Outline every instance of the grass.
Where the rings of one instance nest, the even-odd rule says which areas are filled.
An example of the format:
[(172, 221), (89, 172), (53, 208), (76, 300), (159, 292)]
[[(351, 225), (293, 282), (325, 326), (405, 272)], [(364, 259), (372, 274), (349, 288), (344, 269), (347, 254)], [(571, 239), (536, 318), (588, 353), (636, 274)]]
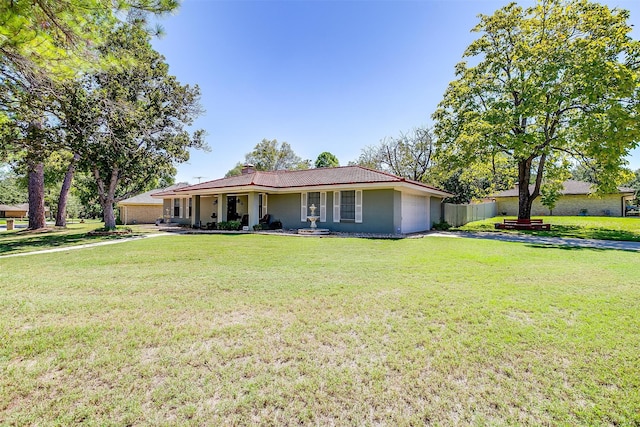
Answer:
[(98, 221), (88, 221), (85, 223), (80, 223), (68, 224), (66, 228), (61, 228), (53, 227), (46, 230), (38, 230), (32, 231), (21, 228), (0, 233), (0, 256), (5, 255), (43, 250), (69, 246), (73, 246), (104, 241), (109, 240), (127, 238), (139, 235), (146, 232), (142, 228), (133, 226), (133, 233), (125, 235), (109, 235), (101, 236), (89, 234), (90, 232), (101, 228), (102, 223)]
[(633, 425), (640, 423), (640, 294), (638, 254), (618, 251), (537, 247), (524, 244), (448, 238), (379, 240), (242, 235), (174, 235), (122, 244), (32, 257), (0, 259), (0, 421), (0, 425), (422, 425), (426, 424)]
[(523, 233), (548, 237), (562, 237), (626, 241), (640, 241), (640, 218), (636, 217), (588, 217), (584, 216), (564, 217), (557, 216), (535, 217), (543, 219), (545, 223), (552, 224), (550, 231), (531, 231), (495, 230), (494, 223), (501, 223), (505, 218), (514, 219), (516, 217), (504, 217), (501, 216), (473, 222), (454, 229), (462, 231), (495, 231), (515, 233)]

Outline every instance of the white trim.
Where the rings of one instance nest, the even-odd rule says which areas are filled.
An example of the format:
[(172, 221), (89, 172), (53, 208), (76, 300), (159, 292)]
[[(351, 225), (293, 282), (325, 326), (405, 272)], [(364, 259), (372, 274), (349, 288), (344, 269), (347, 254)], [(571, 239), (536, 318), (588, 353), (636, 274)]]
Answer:
[(307, 194), (306, 192), (302, 192), (301, 194), (300, 192), (301, 198), (301, 222), (307, 222)]
[(363, 197), (362, 190), (356, 190), (355, 193), (355, 223), (362, 223), (363, 221), (363, 203), (362, 199)]
[(335, 223), (339, 223), (340, 221), (340, 191), (334, 191), (333, 194), (333, 222)]
[(327, 196), (326, 192), (320, 192), (320, 210), (319, 221), (322, 222), (326, 222), (326, 202)]

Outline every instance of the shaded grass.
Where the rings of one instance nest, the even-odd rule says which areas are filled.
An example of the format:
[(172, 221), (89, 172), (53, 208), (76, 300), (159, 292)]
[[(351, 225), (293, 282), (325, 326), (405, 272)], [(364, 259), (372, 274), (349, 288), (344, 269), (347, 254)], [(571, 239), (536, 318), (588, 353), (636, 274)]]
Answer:
[(97, 221), (90, 221), (86, 223), (69, 224), (66, 228), (53, 227), (43, 230), (33, 230), (17, 229), (0, 233), (0, 256), (10, 254), (37, 251), (67, 246), (73, 246), (110, 240), (127, 238), (137, 236), (144, 232), (139, 227), (130, 234), (122, 235), (105, 235), (103, 236), (87, 234), (93, 231), (100, 228), (101, 223)]
[(504, 217), (500, 216), (479, 221), (475, 221), (454, 229), (461, 231), (496, 231), (514, 233), (521, 233), (547, 237), (559, 237), (627, 241), (640, 241), (640, 218), (636, 217), (619, 218), (615, 217), (555, 217), (551, 216), (537, 217), (552, 225), (550, 231), (506, 230), (495, 230), (494, 223), (500, 223), (505, 219), (517, 219), (513, 217)]
[(179, 425), (347, 425), (498, 424), (631, 425), (640, 423), (640, 318), (640, 269), (636, 253), (586, 250), (566, 251), (510, 243), (441, 238), (395, 240), (319, 239), (246, 235), (227, 236), (193, 235), (165, 237), (79, 251), (0, 261), (0, 339), (0, 424)]

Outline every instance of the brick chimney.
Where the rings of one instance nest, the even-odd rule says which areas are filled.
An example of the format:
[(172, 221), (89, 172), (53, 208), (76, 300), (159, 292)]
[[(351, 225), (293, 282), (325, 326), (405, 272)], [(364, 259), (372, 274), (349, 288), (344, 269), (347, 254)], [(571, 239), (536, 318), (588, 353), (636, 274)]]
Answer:
[(250, 164), (248, 163), (244, 165), (243, 166), (241, 170), (242, 175), (245, 175), (255, 173), (255, 168), (253, 164)]

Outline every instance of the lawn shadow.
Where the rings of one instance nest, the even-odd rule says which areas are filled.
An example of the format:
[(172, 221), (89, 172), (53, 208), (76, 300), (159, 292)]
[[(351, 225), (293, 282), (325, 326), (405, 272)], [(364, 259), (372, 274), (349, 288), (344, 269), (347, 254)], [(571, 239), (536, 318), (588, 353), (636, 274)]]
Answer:
[(36, 232), (28, 230), (22, 230), (15, 233), (0, 235), (0, 255), (4, 255), (16, 252), (51, 249), (56, 247), (73, 246), (80, 244), (86, 244), (109, 240), (131, 237), (130, 235), (125, 236), (121, 235), (107, 236), (89, 235), (86, 230), (74, 232), (60, 232), (60, 230), (49, 230)]
[(522, 233), (544, 237), (561, 237), (570, 238), (593, 239), (601, 240), (624, 241), (633, 241), (640, 242), (640, 236), (637, 234), (626, 230), (599, 228), (592, 228), (570, 225), (560, 225), (552, 224), (550, 231), (525, 231)]
[(623, 251), (633, 253), (638, 253), (638, 250), (636, 250), (620, 247), (600, 247), (596, 246), (560, 244), (531, 243), (525, 245), (536, 249), (557, 249), (569, 251), (585, 251), (585, 250), (602, 252), (609, 251)]

